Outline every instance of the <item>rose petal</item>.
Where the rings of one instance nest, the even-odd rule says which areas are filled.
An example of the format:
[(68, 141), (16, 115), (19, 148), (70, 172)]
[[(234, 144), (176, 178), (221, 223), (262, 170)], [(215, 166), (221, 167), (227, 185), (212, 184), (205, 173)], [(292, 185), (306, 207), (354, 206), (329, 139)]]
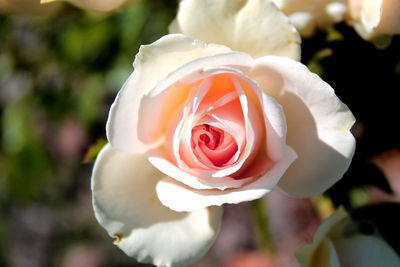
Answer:
[(291, 22), (296, 28), (303, 37), (309, 37), (313, 35), (317, 27), (317, 24), (313, 15), (308, 12), (295, 12), (287, 16), (289, 17)]
[[(108, 139), (113, 146), (119, 150), (134, 154), (144, 152), (156, 144), (143, 139), (139, 136), (138, 129), (139, 113), (140, 103), (144, 95), (148, 94), (160, 81), (166, 78), (169, 74), (188, 62), (203, 57), (231, 51), (226, 47), (218, 45), (209, 45), (182, 35), (167, 35), (149, 45), (141, 46), (133, 64), (135, 69), (123, 86), (111, 107), (107, 124), (107, 133)], [(157, 142), (158, 131), (152, 134), (155, 135), (154, 142)]]
[[(239, 107), (234, 110), (239, 112), (224, 112), (227, 110), (217, 108), (210, 111), (210, 116), (198, 122), (201, 123), (207, 121), (210, 125), (218, 127), (218, 123), (227, 125), (219, 128), (224, 129), (231, 128), (235, 131), (228, 131), (236, 141), (238, 145), (238, 151), (242, 151), (242, 136), (245, 135), (245, 142), (244, 150), (237, 161), (232, 166), (217, 168), (213, 168), (214, 172), (211, 174), (209, 169), (201, 170), (202, 165), (191, 174), (200, 177), (207, 177), (212, 176), (218, 178), (235, 175), (241, 170), (244, 170), (256, 155), (264, 134), (264, 130), (262, 124), (262, 117), (261, 110), (257, 110), (257, 106), (260, 106), (262, 101), (262, 93), (255, 83), (252, 81), (239, 70), (227, 67), (211, 67), (204, 68), (202, 72), (196, 75), (197, 79), (203, 79), (217, 75), (227, 74), (230, 78), (235, 95), (237, 95)], [(181, 168), (189, 167), (181, 163), (180, 157), (184, 157), (188, 163), (196, 163), (195, 158), (195, 154), (191, 155), (191, 130), (194, 126), (194, 114), (200, 106), (200, 103), (195, 103), (193, 99), (200, 102), (206, 102), (203, 98), (209, 88), (208, 85), (204, 87), (205, 92), (196, 94), (188, 97), (188, 104), (183, 109), (182, 114), (173, 120), (167, 132), (167, 140), (173, 140), (173, 145), (172, 149), (167, 143), (168, 148), (176, 160), (176, 164)], [(190, 148), (177, 150), (181, 140), (185, 140), (185, 144)], [(204, 82), (200, 82), (199, 88), (203, 88)], [(239, 129), (242, 124), (245, 130)], [(189, 80), (194, 83), (197, 80)], [(214, 123), (209, 120), (214, 119)], [(213, 95), (217, 97), (218, 93)], [(205, 106), (210, 107), (210, 104)]]
[(283, 158), (272, 167), (265, 175), (250, 183), (238, 189), (221, 191), (222, 190), (196, 190), (178, 182), (174, 179), (168, 177), (163, 179), (158, 182), (156, 188), (158, 197), (164, 205), (176, 211), (191, 211), (214, 205), (219, 206), (226, 203), (231, 203), (235, 204), (240, 202), (253, 200), (262, 197), (273, 189), (285, 171), (296, 158), (296, 153), (289, 147), (286, 148)]
[(356, 30), (362, 38), (373, 41), (379, 48), (383, 48), (390, 44), (391, 38), (390, 34), (396, 34), (400, 33), (400, 21), (398, 15), (400, 11), (400, 2), (397, 0), (377, 0), (373, 1), (367, 0), (351, 0), (348, 5), (351, 16), (350, 23), (353, 23)]
[(382, 33), (387, 34), (399, 34), (400, 32), (400, 21), (399, 17), (400, 11), (400, 1), (396, 0), (384, 0), (383, 2), (382, 17), (379, 25), (377, 30)]
[(136, 258), (141, 262), (151, 263), (160, 266), (185, 266), (197, 260), (206, 252), (213, 242), (218, 232), (221, 220), (222, 209), (216, 207), (198, 210), (190, 213), (179, 213), (172, 211), (161, 204), (157, 198), (155, 188), (157, 181), (164, 175), (152, 166), (143, 155), (130, 155), (119, 151), (108, 145), (100, 152), (95, 163), (92, 178), (93, 204), (96, 217), (99, 222), (107, 231), (109, 235), (116, 238), (115, 243), (128, 255)]
[(313, 244), (317, 245), (325, 239), (328, 235), (331, 230), (338, 225), (340, 226), (347, 221), (348, 221), (348, 215), (343, 208), (339, 208), (336, 212), (332, 214), (325, 220), (323, 222), (318, 228), (313, 238)]
[(371, 267), (378, 266), (382, 263), (382, 259), (386, 260), (384, 266), (400, 266), (400, 259), (394, 250), (383, 240), (379, 237), (370, 235), (366, 235), (354, 232), (354, 227), (349, 217), (342, 208), (339, 211), (333, 214), (320, 225), (314, 237), (313, 243), (303, 246), (296, 252), (296, 256), (299, 261), (300, 265), (304, 267), (313, 266), (342, 267), (351, 267), (356, 266)]
[(319, 1), (311, 0), (272, 0), (279, 8), (284, 13), (289, 16), (290, 20), (303, 37), (310, 37), (318, 28), (323, 29), (329, 28), (335, 23), (342, 21), (347, 9), (345, 1), (339, 0), (317, 0)]
[(360, 17), (362, 22), (366, 28), (371, 30), (372, 29), (378, 26), (381, 20), (383, 6), (384, 0), (377, 0), (373, 1), (367, 0), (361, 0), (361, 10)]
[(341, 178), (351, 162), (355, 147), (355, 139), (349, 131), (355, 120), (349, 109), (336, 96), (332, 88), (300, 63), (289, 59), (271, 56), (256, 59), (254, 67), (249, 75), (264, 89), (267, 94), (275, 98), (282, 106), (286, 116), (288, 128), (287, 137), (287, 144), (291, 146), (300, 157), (291, 166), (279, 183), (281, 188), (292, 195), (301, 196), (310, 196), (320, 194)]
[(355, 266), (370, 267), (382, 266), (389, 267), (396, 267), (400, 266), (400, 258), (393, 249), (383, 240), (374, 236), (358, 235), (350, 238), (341, 238), (333, 239), (337, 254), (339, 255), (341, 267), (351, 267)]
[(263, 93), (262, 96), (262, 102), (264, 114), (264, 118), (266, 130), (266, 137), (267, 141), (266, 143), (267, 147), (266, 148), (268, 156), (273, 160), (279, 160), (282, 156), (284, 152), (286, 144), (286, 138), (287, 128), (285, 116), (281, 105), (274, 100), (274, 99)]
[(277, 8), (271, 1), (259, 0), (246, 0), (242, 1), (224, 0), (219, 1), (207, 0), (198, 1), (196, 0), (185, 0), (180, 2), (179, 10), (176, 20), (172, 24), (169, 30), (173, 33), (180, 32), (197, 39), (207, 42), (226, 45), (230, 47), (234, 50), (247, 52), (255, 58), (267, 55), (278, 55), (296, 59), (300, 59), (300, 37), (296, 30), (287, 17), (277, 9)]
[(336, 212), (334, 213), (325, 220), (318, 228), (313, 238), (313, 242), (305, 245), (301, 247), (297, 250), (295, 254), (297, 259), (302, 267), (324, 266), (331, 267), (340, 267), (339, 258), (337, 254), (333, 243), (328, 237), (330, 232), (334, 227), (343, 223), (348, 219), (348, 215), (341, 208)]
[(377, 0), (373, 1), (367, 0), (362, 1), (361, 17), (361, 21), (368, 31), (372, 31), (373, 29), (376, 33), (385, 34), (391, 34), (400, 33), (400, 22), (399, 18), (400, 8), (400, 1), (396, 0)]
[(190, 174), (187, 169), (183, 169), (179, 168), (175, 165), (166, 159), (166, 157), (161, 153), (157, 151), (151, 151), (149, 158), (150, 163), (156, 168), (167, 175), (180, 182), (192, 188), (197, 189), (215, 189), (224, 190), (228, 188), (236, 188), (240, 187), (246, 183), (250, 182), (254, 178), (242, 179), (235, 179), (228, 177), (220, 177), (216, 178), (211, 176), (213, 171), (209, 171), (207, 177), (205, 172), (201, 173), (205, 175), (200, 178)]
[[(226, 66), (230, 66), (243, 71), (249, 71), (253, 60), (248, 54), (234, 51), (195, 59), (175, 70), (171, 73), (147, 94), (143, 96), (140, 102), (138, 126), (138, 138), (148, 143), (153, 143), (162, 138), (165, 133), (168, 124), (171, 118), (177, 110), (185, 101), (190, 95), (191, 89), (190, 84), (199, 79), (202, 75), (205, 67)], [(148, 120), (149, 117), (154, 119)]]
[[(340, 264), (339, 257), (336, 252), (335, 247), (331, 240), (327, 239), (321, 242), (318, 246), (310, 245), (301, 247), (296, 254), (297, 259), (302, 267), (312, 267), (316, 266), (333, 267), (345, 267)], [(346, 267), (357, 266), (357, 265), (346, 266)]]

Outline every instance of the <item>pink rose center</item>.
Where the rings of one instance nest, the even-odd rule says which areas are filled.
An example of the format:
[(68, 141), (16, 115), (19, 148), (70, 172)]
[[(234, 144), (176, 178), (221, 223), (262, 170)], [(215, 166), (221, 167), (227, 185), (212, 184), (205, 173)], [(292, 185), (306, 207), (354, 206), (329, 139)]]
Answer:
[(216, 127), (211, 126), (207, 124), (201, 124), (203, 125), (198, 125), (193, 128), (192, 131), (191, 147), (200, 160), (206, 158), (210, 161), (216, 166), (221, 167), (226, 163), (234, 156), (238, 149), (238, 147), (235, 141), (231, 135)]
[(192, 147), (193, 149), (196, 145), (195, 141), (196, 142), (205, 144), (209, 149), (214, 150), (218, 147), (223, 138), (224, 132), (214, 127), (207, 124), (203, 124), (195, 127), (192, 130), (192, 137), (194, 137), (194, 139), (192, 139)]

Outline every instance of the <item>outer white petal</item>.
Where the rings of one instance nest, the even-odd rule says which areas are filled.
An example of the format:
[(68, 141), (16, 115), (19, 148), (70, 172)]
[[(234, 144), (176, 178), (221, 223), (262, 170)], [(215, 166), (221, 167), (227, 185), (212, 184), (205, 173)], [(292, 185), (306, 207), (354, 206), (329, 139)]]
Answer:
[(142, 153), (147, 150), (152, 144), (145, 143), (138, 137), (138, 130), (139, 110), (141, 99), (153, 89), (159, 82), (167, 77), (170, 73), (191, 60), (203, 57), (230, 51), (230, 49), (226, 47), (218, 45), (209, 45), (182, 35), (166, 35), (150, 45), (141, 46), (133, 64), (135, 69), (123, 86), (111, 107), (107, 124), (107, 133), (108, 139), (113, 146), (118, 149), (130, 153)]
[(336, 249), (337, 254), (339, 255), (340, 263), (340, 267), (356, 267), (354, 266), (371, 267), (381, 266), (388, 267), (396, 267), (400, 266), (400, 258), (392, 248), (383, 240), (375, 236), (357, 235), (349, 238), (342, 238), (332, 239)]
[(362, 0), (362, 7), (360, 16), (361, 18), (361, 22), (365, 27), (367, 31), (374, 31), (378, 34), (391, 34), (400, 33), (400, 19), (399, 15), (400, 9), (400, 1), (396, 0), (377, 0), (373, 1), (367, 0)]
[(367, 0), (362, 0), (358, 1), (354, 0), (349, 0), (349, 9), (351, 16), (351, 20), (350, 22), (354, 24), (354, 27), (361, 37), (368, 40), (370, 39), (379, 47), (383, 48), (390, 44), (391, 39), (390, 35), (400, 33), (400, 19), (399, 15), (400, 11), (400, 1), (396, 0), (377, 0), (373, 1)]
[(262, 95), (263, 100), (262, 107), (263, 105), (265, 124), (266, 124), (267, 146), (267, 153), (269, 157), (273, 160), (279, 160), (282, 156), (284, 152), (286, 144), (285, 142), (286, 140), (287, 126), (285, 116), (282, 109), (281, 105), (278, 103), (271, 97), (270, 97), (264, 93)]
[(348, 216), (341, 208), (338, 211), (334, 213), (321, 224), (314, 235), (312, 243), (303, 246), (299, 248), (296, 252), (296, 257), (302, 267), (313, 267), (317, 266), (336, 267), (341, 267), (338, 254), (334, 245), (328, 237), (333, 228), (334, 230), (338, 225), (341, 229), (341, 225), (349, 221)]
[(334, 22), (339, 22), (343, 21), (345, 15), (347, 11), (347, 8), (344, 2), (339, 1), (335, 1), (328, 4), (327, 4), (325, 8), (326, 12)]
[(311, 36), (314, 33), (317, 26), (313, 16), (311, 13), (307, 12), (303, 12), (299, 11), (300, 12), (295, 12), (289, 15), (288, 15), (291, 21), (302, 36), (307, 37)]
[(369, 235), (364, 235), (348, 229), (355, 229), (352, 223), (350, 218), (343, 210), (339, 210), (322, 223), (318, 229), (314, 237), (313, 243), (303, 246), (296, 252), (296, 256), (301, 266), (304, 267), (325, 266), (330, 267), (371, 267), (380, 266), (383, 262), (385, 267), (391, 267), (400, 266), (400, 258), (396, 253), (385, 241), (378, 237)]
[(93, 204), (96, 217), (99, 222), (107, 231), (109, 235), (116, 238), (115, 243), (127, 254), (143, 262), (152, 263), (159, 266), (186, 266), (200, 258), (212, 244), (219, 229), (223, 209), (217, 207), (202, 209), (189, 213), (177, 213), (163, 206), (157, 198), (155, 188), (157, 181), (165, 175), (154, 168), (143, 155), (131, 155), (120, 152), (107, 145), (100, 153), (95, 163), (92, 178)]
[(351, 162), (355, 147), (355, 139), (349, 131), (355, 120), (349, 109), (336, 96), (333, 89), (316, 75), (312, 73), (302, 64), (289, 59), (270, 56), (256, 59), (254, 67), (249, 75), (264, 89), (267, 94), (275, 98), (283, 107), (287, 121), (288, 130), (287, 135), (287, 143), (298, 153), (298, 158), (291, 166), (279, 183), (281, 188), (292, 195), (301, 196), (312, 196), (323, 192), (341, 178)]
[(383, 3), (382, 13), (382, 17), (379, 25), (377, 30), (382, 33), (387, 34), (400, 34), (400, 16), (399, 18), (400, 10), (400, 1), (396, 0), (384, 0)]
[(175, 165), (166, 159), (161, 153), (157, 153), (156, 151), (152, 151), (149, 160), (153, 165), (153, 166), (172, 178), (186, 185), (195, 189), (213, 189), (217, 188), (221, 190), (224, 190), (228, 188), (236, 188), (240, 187), (247, 182), (252, 181), (253, 178), (242, 179), (238, 180), (228, 177), (220, 177), (216, 178), (210, 177), (201, 177), (201, 179), (179, 168)]
[(344, 0), (272, 0), (280, 9), (284, 13), (289, 16), (291, 21), (303, 37), (309, 37), (319, 28), (325, 29), (335, 23), (342, 21), (345, 13), (347, 9)]
[(158, 182), (156, 188), (158, 197), (164, 205), (176, 211), (190, 211), (199, 209), (210, 206), (219, 206), (226, 203), (234, 204), (246, 201), (257, 199), (263, 196), (269, 192), (274, 188), (285, 171), (296, 158), (296, 153), (289, 147), (287, 147), (282, 159), (278, 162), (263, 176), (257, 180), (237, 189), (221, 191), (217, 189), (213, 190), (196, 190), (178, 182), (174, 179), (170, 178), (165, 178)]
[(362, 0), (361, 3), (362, 6), (360, 16), (361, 21), (367, 29), (372, 30), (372, 29), (377, 27), (379, 24), (381, 20), (383, 5), (384, 0), (377, 0), (373, 1), (367, 0)]
[(301, 267), (315, 267), (319, 266), (324, 267), (345, 267), (340, 265), (340, 261), (338, 256), (334, 245), (331, 240), (325, 238), (321, 243), (317, 245), (313, 244), (306, 245), (301, 247), (296, 253), (296, 257)]
[(290, 23), (288, 18), (278, 10), (276, 6), (269, 0), (221, 0), (217, 1), (213, 0), (184, 0), (180, 2), (177, 18), (172, 24), (170, 28), (170, 32), (181, 32), (188, 36), (208, 42), (226, 45), (234, 50), (247, 52), (255, 58), (267, 55), (276, 55), (283, 56), (298, 60), (300, 57), (300, 47), (301, 39), (294, 26)]

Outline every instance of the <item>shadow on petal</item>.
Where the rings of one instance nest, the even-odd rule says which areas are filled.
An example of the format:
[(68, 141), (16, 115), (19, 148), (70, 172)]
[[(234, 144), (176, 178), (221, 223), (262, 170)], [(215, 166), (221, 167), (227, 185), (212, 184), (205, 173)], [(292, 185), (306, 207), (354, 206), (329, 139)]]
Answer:
[(100, 153), (94, 167), (92, 178), (93, 204), (96, 217), (99, 222), (107, 231), (109, 235), (115, 238), (115, 242), (125, 253), (141, 262), (151, 263), (164, 266), (187, 265), (199, 259), (208, 249), (213, 242), (218, 232), (222, 214), (222, 208), (207, 208), (188, 213), (180, 213), (172, 211), (161, 204), (156, 195), (155, 184), (164, 175), (152, 166), (144, 155), (131, 155), (118, 151), (107, 145)]

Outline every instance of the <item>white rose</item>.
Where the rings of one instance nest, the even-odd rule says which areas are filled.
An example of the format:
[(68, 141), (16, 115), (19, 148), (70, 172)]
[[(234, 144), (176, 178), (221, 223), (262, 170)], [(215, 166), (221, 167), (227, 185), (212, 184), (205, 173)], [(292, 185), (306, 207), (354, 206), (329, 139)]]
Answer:
[(180, 2), (178, 13), (176, 18), (171, 24), (169, 28), (170, 33), (180, 33), (205, 42), (219, 44), (227, 46), (234, 50), (248, 53), (255, 58), (267, 55), (271, 55), (282, 56), (297, 60), (300, 60), (300, 46), (301, 40), (299, 34), (286, 16), (278, 10), (271, 0), (200, 0), (184, 0)]
[(354, 122), (354, 118), (346, 106), (336, 97), (332, 88), (300, 63), (283, 57), (267, 56), (254, 59), (249, 55), (220, 45), (209, 45), (182, 35), (168, 35), (148, 46), (142, 46), (134, 64), (135, 69), (118, 95), (111, 109), (107, 126), (107, 133), (110, 144), (99, 155), (96, 161), (92, 179), (93, 201), (97, 218), (110, 234), (117, 238), (116, 242), (127, 254), (145, 262), (152, 262), (157, 265), (183, 265), (194, 261), (204, 254), (214, 239), (220, 222), (221, 210), (217, 207), (225, 203), (236, 203), (260, 198), (278, 186), (290, 194), (298, 196), (309, 196), (321, 193), (342, 177), (350, 162), (354, 151), (355, 141), (349, 130)]
[(347, 0), (350, 17), (349, 22), (353, 24), (358, 33), (365, 39), (370, 39), (382, 35), (391, 35), (400, 33), (400, 0)]
[(375, 267), (379, 266), (390, 267), (396, 267), (400, 266), (400, 259), (394, 250), (382, 239), (376, 235), (370, 235), (362, 234), (357, 228), (357, 226), (344, 211), (341, 210), (333, 214), (320, 225), (315, 234), (312, 243), (302, 247), (297, 251), (296, 256), (299, 262), (302, 267), (366, 267)]
[(345, 14), (347, 9), (344, 0), (272, 0), (290, 19), (302, 36), (307, 37), (311, 36), (318, 29), (325, 29), (343, 20)]
[[(150, 45), (142, 46), (135, 59), (133, 72), (120, 91), (111, 108), (107, 124), (107, 136), (110, 143), (101, 152), (96, 160), (92, 177), (93, 202), (96, 218), (125, 253), (142, 261), (161, 266), (185, 266), (199, 259), (213, 243), (219, 228), (223, 203), (236, 203), (260, 198), (278, 186), (290, 194), (300, 196), (320, 194), (342, 177), (349, 165), (355, 148), (355, 141), (349, 130), (354, 122), (354, 117), (345, 105), (336, 97), (332, 88), (300, 63), (284, 57), (265, 56), (272, 53), (298, 58), (298, 35), (286, 18), (276, 8), (270, 9), (270, 0), (233, 1), (223, 0), (205, 6), (202, 1), (184, 0), (178, 13), (189, 12), (182, 18), (178, 17), (173, 25), (184, 32), (211, 40), (224, 45), (208, 44), (181, 34), (166, 35)], [(208, 35), (204, 26), (205, 21), (214, 21), (215, 27), (210, 29), (213, 34)], [(193, 13), (201, 11), (205, 20), (201, 24)], [(226, 24), (221, 25), (220, 15), (230, 18)], [(188, 26), (186, 17), (199, 22)], [(235, 51), (226, 45), (232, 45), (244, 52)], [(190, 8), (193, 4), (201, 9)]]

